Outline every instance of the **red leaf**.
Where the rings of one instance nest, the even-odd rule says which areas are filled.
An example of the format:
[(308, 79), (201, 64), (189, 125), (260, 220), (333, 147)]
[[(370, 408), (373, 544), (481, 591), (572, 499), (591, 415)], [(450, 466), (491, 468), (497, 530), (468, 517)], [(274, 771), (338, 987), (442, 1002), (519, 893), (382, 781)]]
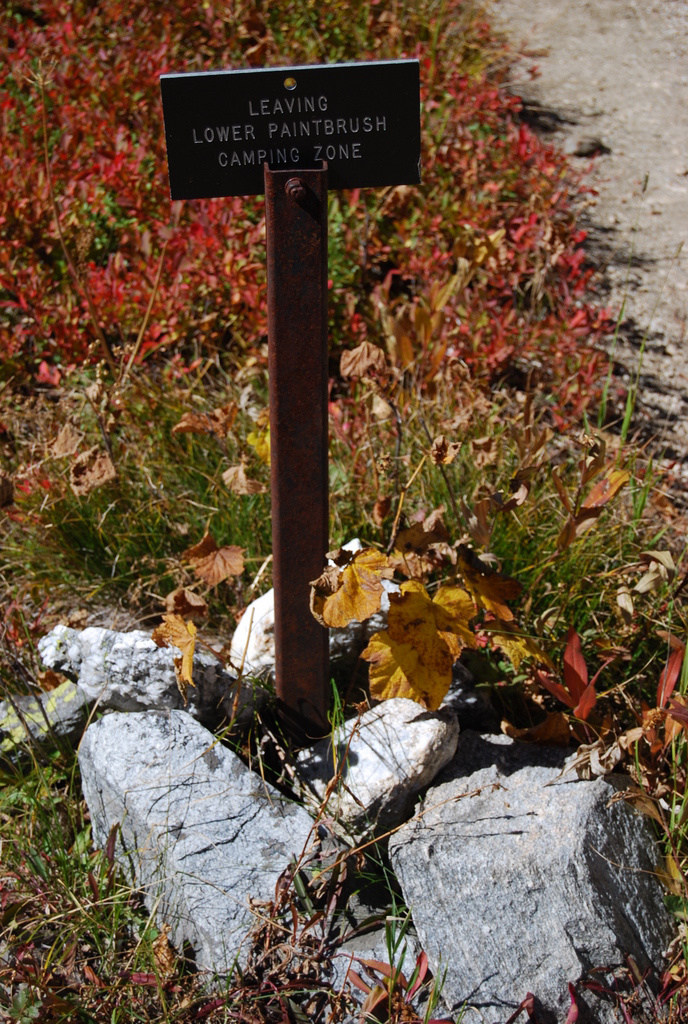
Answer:
[(360, 990), (367, 994), (371, 991), (370, 987), (361, 977), (357, 972), (350, 968), (347, 974), (347, 979), (355, 985)]
[(57, 387), (61, 380), (62, 375), (60, 371), (57, 367), (49, 365), (45, 360), (42, 360), (39, 365), (38, 371), (36, 375), (36, 379), (38, 383), (51, 387)]
[(579, 1012), (576, 1000), (576, 995), (574, 987), (570, 982), (568, 986), (571, 1004), (565, 1023), (566, 1024), (575, 1024), (578, 1020)]
[(544, 688), (568, 707), (572, 709), (576, 706), (576, 701), (573, 700), (567, 689), (561, 684), (555, 681), (549, 674), (537, 670), (536, 675), (538, 681)]
[(580, 699), (578, 704), (574, 709), (574, 715), (582, 720), (586, 720), (593, 708), (596, 702), (596, 695), (594, 687), (591, 683), (584, 691)]
[(673, 650), (663, 671), (660, 676), (657, 693), (657, 708), (663, 708), (673, 692), (681, 670), (686, 649), (682, 646)]
[(423, 983), (428, 969), (428, 959), (425, 952), (421, 951), (416, 961), (417, 977), (407, 990), (406, 997), (407, 1003), (411, 1000)]
[(567, 637), (567, 644), (564, 654), (564, 680), (568, 689), (576, 702), (580, 700), (588, 685), (588, 673), (581, 647), (580, 639), (574, 628), (570, 626)]
[(686, 707), (674, 698), (669, 698), (669, 716), (688, 729), (688, 708)]
[(506, 1024), (513, 1024), (524, 1010), (528, 1013), (528, 1017), (531, 1021), (535, 1021), (534, 1008), (534, 994), (528, 992), (525, 997), (514, 1013), (510, 1016), (506, 1022)]

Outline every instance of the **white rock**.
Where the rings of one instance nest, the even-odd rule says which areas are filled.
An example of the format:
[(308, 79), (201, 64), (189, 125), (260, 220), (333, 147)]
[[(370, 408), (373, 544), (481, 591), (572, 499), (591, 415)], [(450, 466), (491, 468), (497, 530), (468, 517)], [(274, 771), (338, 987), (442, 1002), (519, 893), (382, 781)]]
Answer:
[(270, 590), (249, 604), (242, 617), (232, 638), (229, 656), (231, 665), (234, 671), (241, 672), (243, 676), (259, 678), (267, 676), (274, 670), (275, 652), (274, 627), (274, 589)]
[[(338, 732), (335, 739), (337, 764), (343, 763), (341, 781), (329, 800), (327, 810), (342, 826), (356, 833), (372, 829), (380, 832), (395, 826), (410, 815), (415, 794), (430, 783), (435, 776), (453, 757), (458, 741), (459, 727), (455, 713), (450, 710), (427, 712), (416, 702), (403, 698), (392, 698), (367, 711), (358, 719), (349, 720)], [(312, 792), (311, 804), (317, 806), (324, 799), (327, 786), (335, 773), (331, 739), (325, 739), (297, 755), (299, 775)]]
[(175, 710), (106, 715), (87, 729), (78, 753), (83, 789), (92, 820), (95, 844), (104, 847), (112, 827), (119, 824), (116, 856), (137, 887), (143, 889), (146, 905), (160, 921), (170, 925), (172, 943), (181, 950), (188, 941), (201, 969), (224, 976), (230, 972), (236, 956), (241, 963), (246, 952), (246, 936), (256, 922), (249, 900), (267, 901), (274, 898), (276, 881), (292, 860), (315, 843), (312, 819), (303, 808), (286, 800), (189, 715)]
[[(138, 711), (150, 709), (185, 709), (177, 684), (173, 661), (180, 656), (177, 648), (156, 646), (149, 633), (136, 631), (122, 633), (99, 627), (76, 630), (60, 624), (38, 642), (38, 648), (45, 665), (75, 679), (80, 690), (89, 702), (97, 701), (100, 707), (124, 711)], [(211, 654), (197, 650), (194, 655), (193, 674), (195, 686), (189, 687), (187, 711), (209, 726), (231, 718), (236, 690), (236, 680)], [(249, 714), (253, 701), (253, 691), (245, 685), (240, 693), (239, 706), (243, 713)]]

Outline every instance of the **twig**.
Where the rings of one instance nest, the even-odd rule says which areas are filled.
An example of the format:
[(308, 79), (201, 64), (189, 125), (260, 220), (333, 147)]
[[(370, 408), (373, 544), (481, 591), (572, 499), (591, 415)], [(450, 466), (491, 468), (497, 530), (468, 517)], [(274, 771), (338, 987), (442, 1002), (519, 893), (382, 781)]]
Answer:
[(413, 482), (422, 468), (428, 456), (424, 455), (419, 464), (407, 483), (401, 490), (397, 511), (392, 529), (389, 543), (387, 549), (387, 555), (391, 552), (394, 542), (404, 503), (405, 497)]

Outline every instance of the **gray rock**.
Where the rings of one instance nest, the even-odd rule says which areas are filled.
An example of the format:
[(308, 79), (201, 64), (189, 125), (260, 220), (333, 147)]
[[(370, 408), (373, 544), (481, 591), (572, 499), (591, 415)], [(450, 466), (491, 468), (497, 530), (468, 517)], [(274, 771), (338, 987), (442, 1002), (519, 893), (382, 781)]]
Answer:
[[(142, 631), (120, 632), (98, 627), (75, 630), (60, 624), (38, 642), (38, 649), (46, 665), (75, 679), (86, 699), (105, 709), (124, 711), (138, 711), (152, 709), (183, 709), (184, 703), (176, 682), (174, 660), (180, 655), (176, 648), (157, 646), (148, 633)], [(236, 692), (236, 679), (208, 652), (195, 650), (193, 673), (195, 686), (188, 689), (188, 703), (185, 710), (211, 728), (232, 717)], [(243, 684), (236, 709), (246, 715), (250, 714), (254, 697), (252, 687)]]
[(56, 738), (72, 743), (80, 738), (88, 712), (88, 703), (86, 697), (73, 682), (66, 681), (51, 691), (43, 693), (37, 697), (17, 695), (0, 703), (0, 755), (14, 762), (28, 752), (32, 743), (42, 746), (48, 745)]
[[(568, 1008), (567, 982), (577, 982), (589, 968), (618, 963), (629, 952), (643, 969), (659, 962), (673, 930), (654, 871), (657, 852), (650, 824), (621, 801), (609, 803), (625, 781), (615, 778), (580, 781), (570, 772), (562, 775), (562, 753), (512, 741), (503, 736), (482, 737), (466, 731), (460, 738), (456, 757), (426, 794), (423, 815), (404, 825), (389, 841), (390, 858), (433, 971), (447, 971), (442, 998), (455, 1008), (467, 1001), (466, 1023), (508, 1015), (530, 990), (540, 1000), (543, 1021), (562, 1020)], [(590, 1017), (590, 998), (581, 993), (581, 1018), (601, 1023), (615, 1019), (601, 1004)]]
[(135, 884), (143, 889), (146, 904), (171, 930), (171, 940), (179, 950), (189, 942), (200, 968), (225, 977), (246, 952), (246, 935), (256, 922), (249, 900), (273, 900), (278, 876), (313, 842), (312, 820), (304, 809), (285, 800), (189, 715), (176, 710), (129, 714), (109, 713), (86, 730), (79, 753), (83, 790), (90, 811), (95, 845), (104, 847), (113, 824), (120, 823), (121, 837), (117, 854)]
[(328, 801), (327, 811), (338, 823), (356, 834), (372, 828), (379, 833), (400, 824), (411, 812), (414, 796), (433, 779), (452, 758), (456, 749), (459, 731), (456, 715), (450, 710), (427, 712), (415, 702), (404, 698), (392, 698), (365, 712), (360, 719), (349, 720), (335, 735), (336, 758), (333, 758), (332, 739), (325, 739), (297, 755), (299, 774), (311, 791), (316, 805), (324, 801), (327, 786), (334, 774), (334, 761), (340, 764), (344, 761), (340, 783)]

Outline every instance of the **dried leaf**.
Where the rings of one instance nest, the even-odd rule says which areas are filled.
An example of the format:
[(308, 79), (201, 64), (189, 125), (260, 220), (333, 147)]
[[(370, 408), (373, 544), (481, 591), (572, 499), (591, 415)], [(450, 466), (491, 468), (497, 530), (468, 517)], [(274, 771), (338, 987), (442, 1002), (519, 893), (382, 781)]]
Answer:
[(328, 628), (328, 624), (323, 617), (325, 601), (335, 594), (341, 585), (342, 581), (340, 568), (335, 565), (326, 568), (319, 578), (310, 582), (311, 591), (310, 596), (310, 611), (321, 625)]
[(267, 489), (263, 484), (246, 476), (245, 465), (242, 461), (239, 465), (230, 467), (222, 473), (222, 479), (227, 488), (236, 494), (247, 495), (265, 493)]
[(583, 509), (575, 516), (570, 516), (561, 530), (557, 540), (557, 547), (559, 551), (564, 551), (572, 543), (586, 532), (593, 527), (602, 509), (601, 506), (597, 508)]
[(213, 433), (220, 437), (224, 437), (228, 434), (235, 422), (238, 412), (237, 403), (231, 402), (226, 405), (215, 409), (210, 413), (198, 413), (191, 411), (184, 413), (181, 419), (172, 429), (172, 434), (183, 433)]
[(631, 592), (627, 586), (620, 586), (617, 591), (617, 604), (620, 610), (625, 625), (629, 625), (633, 622), (634, 608)]
[(50, 691), (61, 685), (66, 681), (66, 677), (60, 673), (57, 673), (50, 669), (45, 670), (37, 673), (37, 680), (42, 691)]
[(488, 515), (493, 506), (492, 498), (483, 498), (475, 502), (472, 511), (462, 497), (461, 504), (468, 531), (473, 541), (481, 547), (487, 547), (491, 538), (492, 524), (488, 519)]
[(661, 826), (666, 825), (656, 803), (644, 790), (637, 786), (629, 786), (626, 790), (622, 791), (620, 795), (624, 801), (630, 804), (637, 811), (651, 818)]
[(383, 422), (387, 420), (392, 416), (393, 412), (391, 405), (383, 398), (377, 394), (372, 395), (372, 413), (375, 419), (379, 422)]
[(572, 513), (572, 506), (567, 491), (556, 470), (552, 470), (552, 479), (554, 483), (565, 510), (571, 515)]
[(648, 570), (638, 582), (634, 588), (637, 593), (646, 593), (652, 590), (658, 590), (669, 580), (673, 579), (676, 574), (676, 566), (669, 551), (648, 551), (641, 554), (641, 558), (650, 564)]
[(48, 453), (51, 457), (56, 458), (66, 457), (75, 454), (83, 438), (83, 434), (75, 429), (70, 422), (68, 422), (63, 425), (58, 434), (48, 449)]
[(353, 621), (364, 621), (379, 610), (383, 590), (382, 579), (391, 579), (393, 572), (385, 555), (373, 548), (357, 551), (340, 572), (331, 568), (326, 570), (318, 580), (312, 582), (311, 609), (318, 620), (328, 627), (341, 628)]
[(439, 543), (448, 543), (449, 535), (442, 519), (444, 508), (440, 507), (434, 511), (421, 522), (399, 531), (394, 540), (394, 549), (402, 554), (409, 554), (413, 552), (417, 554), (423, 554), (429, 547)]
[(631, 474), (627, 470), (611, 469), (595, 485), (586, 497), (581, 506), (582, 509), (595, 509), (603, 507), (631, 478)]
[(653, 564), (649, 570), (645, 573), (634, 587), (634, 591), (641, 594), (660, 589), (666, 582), (666, 575), (660, 566)]
[(96, 445), (77, 457), (70, 468), (70, 484), (72, 489), (77, 496), (86, 496), (93, 490), (116, 479), (116, 473), (115, 468), (108, 454)]
[(176, 963), (176, 957), (174, 949), (169, 940), (169, 927), (165, 922), (160, 933), (153, 943), (153, 953), (154, 959), (158, 973), (163, 979), (167, 979), (173, 974)]
[(180, 615), (172, 614), (165, 614), (161, 625), (153, 631), (152, 638), (158, 647), (175, 646), (180, 652), (182, 656), (174, 661), (177, 684), (185, 704), (187, 703), (187, 693), (188, 685), (194, 685), (192, 675), (196, 633), (196, 628), (193, 622), (186, 622)]
[(377, 500), (374, 505), (372, 515), (374, 523), (381, 529), (391, 510), (391, 496), (387, 495), (379, 495)]
[(167, 595), (165, 599), (165, 606), (168, 614), (175, 614), (187, 618), (202, 618), (208, 615), (208, 606), (203, 597), (184, 587), (179, 587)]
[(550, 712), (544, 721), (535, 726), (518, 729), (506, 720), (501, 721), (501, 732), (512, 738), (527, 742), (558, 746), (568, 746), (570, 741), (570, 728), (568, 720), (565, 714), (561, 712)]
[(99, 379), (85, 388), (85, 393), (90, 403), (94, 406), (99, 405), (106, 393), (103, 381)]
[(499, 456), (499, 452), (494, 437), (490, 436), (481, 438), (471, 439), (470, 443), (473, 450), (473, 459), (474, 463), (477, 468), (483, 468), (496, 462)]
[(583, 487), (600, 472), (604, 467), (606, 455), (606, 441), (599, 435), (591, 436), (583, 434), (581, 439), (582, 443), (590, 447), (586, 456), (582, 461), (581, 466), (581, 487)]
[(450, 464), (461, 451), (461, 442), (448, 442), (444, 436), (440, 435), (433, 441), (430, 454), (432, 460), (435, 465), (443, 465)]
[(641, 557), (651, 563), (655, 562), (659, 563), (666, 571), (666, 578), (673, 579), (676, 574), (676, 567), (671, 552), (667, 550), (650, 550), (641, 553)]
[(490, 611), (503, 621), (510, 621), (514, 619), (513, 612), (504, 602), (518, 598), (522, 591), (522, 585), (516, 580), (498, 573), (482, 561), (467, 545), (461, 544), (458, 548), (458, 565), (467, 587), (478, 605)]
[(211, 587), (228, 578), (241, 575), (244, 568), (243, 549), (237, 546), (224, 546), (219, 549), (212, 535), (206, 533), (200, 542), (184, 551), (182, 557), (185, 561), (189, 562), (197, 576), (205, 580)]
[(387, 369), (387, 364), (384, 351), (369, 341), (365, 341), (352, 350), (343, 352), (340, 361), (340, 375), (345, 378), (370, 376), (371, 373), (384, 374)]

